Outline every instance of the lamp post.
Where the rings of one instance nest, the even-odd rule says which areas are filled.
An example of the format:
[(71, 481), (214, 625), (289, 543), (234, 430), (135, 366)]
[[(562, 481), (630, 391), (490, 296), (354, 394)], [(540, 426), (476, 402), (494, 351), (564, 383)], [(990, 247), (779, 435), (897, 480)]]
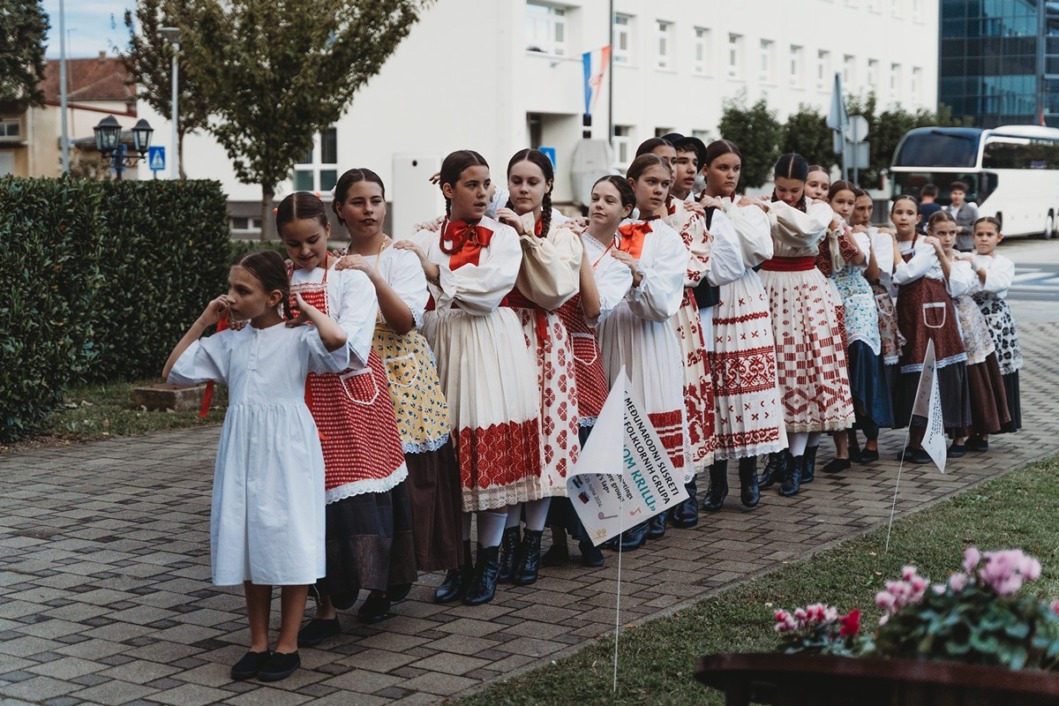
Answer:
[(103, 157), (104, 163), (109, 162), (113, 163), (117, 180), (121, 180), (123, 173), (127, 167), (134, 167), (138, 161), (146, 159), (150, 145), (153, 129), (145, 119), (139, 119), (132, 130), (133, 146), (136, 154), (127, 155), (126, 147), (121, 138), (122, 127), (113, 116), (106, 116), (93, 128), (95, 135), (96, 145)]
[(171, 179), (179, 179), (178, 123), (179, 119), (178, 101), (179, 97), (179, 77), (178, 56), (180, 48), (179, 42), (181, 29), (172, 27), (164, 27), (160, 29), (161, 35), (173, 45), (172, 67), (171, 69), (172, 79), (171, 108), (171, 142), (172, 146), (171, 165)]

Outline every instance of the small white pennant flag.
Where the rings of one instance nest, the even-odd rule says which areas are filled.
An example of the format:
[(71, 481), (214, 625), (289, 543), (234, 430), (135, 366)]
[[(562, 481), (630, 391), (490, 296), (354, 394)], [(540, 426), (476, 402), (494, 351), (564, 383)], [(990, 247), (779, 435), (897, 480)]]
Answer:
[(922, 443), (923, 448), (928, 454), (942, 473), (944, 473), (947, 457), (947, 444), (937, 374), (935, 353), (933, 341), (929, 340), (925, 354), (923, 368), (914, 403), (912, 415), (926, 417), (926, 427)]

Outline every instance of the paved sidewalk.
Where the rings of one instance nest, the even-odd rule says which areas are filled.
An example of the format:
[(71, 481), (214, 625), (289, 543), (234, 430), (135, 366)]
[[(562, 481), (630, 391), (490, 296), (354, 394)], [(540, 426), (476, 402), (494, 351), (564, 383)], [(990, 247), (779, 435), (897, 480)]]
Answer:
[[(341, 617), (346, 633), (316, 649), (302, 650), (303, 670), (279, 685), (230, 681), (228, 669), (242, 654), (248, 641), (241, 591), (210, 586), (208, 531), (210, 485), (217, 429), (166, 433), (0, 456), (0, 703), (236, 705), (434, 703), (555, 658), (612, 629), (616, 570), (612, 553), (604, 570), (548, 569), (535, 587), (502, 587), (493, 603), (476, 608), (433, 605), (429, 598), (441, 575), (424, 575), (408, 600), (394, 607), (396, 616), (373, 627), (360, 627), (349, 613)], [(786, 501), (770, 489), (756, 511), (741, 510), (735, 485), (727, 507), (692, 530), (670, 530), (665, 538), (623, 558), (623, 623), (658, 616), (885, 522), (889, 514), (901, 434), (890, 432), (883, 436), (883, 461), (836, 477), (821, 476), (798, 497)], [(1059, 356), (1055, 355), (1059, 324), (1031, 324), (1020, 327), (1027, 361), (1022, 380), (1024, 431), (1014, 436), (994, 437), (992, 453), (955, 461), (945, 476), (930, 467), (905, 467), (897, 509), (902, 516), (1059, 449)], [(830, 457), (830, 443), (825, 441), (820, 465)]]

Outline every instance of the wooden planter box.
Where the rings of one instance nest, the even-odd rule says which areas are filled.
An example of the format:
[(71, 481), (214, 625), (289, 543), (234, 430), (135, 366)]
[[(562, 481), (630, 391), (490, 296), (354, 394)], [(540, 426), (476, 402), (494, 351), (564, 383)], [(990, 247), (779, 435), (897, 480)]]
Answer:
[(872, 658), (854, 658), (803, 654), (756, 653), (711, 655), (700, 658), (694, 675), (700, 682), (724, 692), (726, 706), (743, 706), (753, 703), (785, 706), (1059, 706), (1059, 673), (1011, 670), (954, 663)]

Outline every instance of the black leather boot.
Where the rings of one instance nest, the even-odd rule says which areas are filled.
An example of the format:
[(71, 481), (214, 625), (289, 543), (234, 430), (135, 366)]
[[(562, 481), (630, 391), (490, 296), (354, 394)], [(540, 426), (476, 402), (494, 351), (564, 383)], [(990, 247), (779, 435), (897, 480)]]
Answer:
[(785, 452), (786, 458), (787, 471), (779, 490), (780, 496), (789, 497), (796, 495), (800, 490), (804, 456), (794, 457), (790, 456), (789, 452)]
[(803, 457), (803, 461), (800, 480), (802, 484), (810, 483), (814, 480), (816, 459), (819, 446), (815, 446), (807, 447)]
[(499, 546), (495, 547), (484, 548), (479, 545), (477, 560), (471, 582), (464, 594), (463, 600), (464, 604), (473, 606), (483, 604), (492, 600), (495, 596), (499, 569)]
[(619, 540), (621, 551), (632, 551), (641, 548), (646, 542), (648, 531), (648, 522), (643, 522), (632, 527), (626, 530), (619, 535)]
[(710, 484), (705, 494), (702, 506), (703, 510), (707, 512), (715, 512), (720, 510), (728, 493), (727, 472), (727, 460), (720, 460), (713, 463), (709, 468)]
[(739, 459), (739, 476), (741, 485), (740, 498), (743, 505), (748, 508), (754, 508), (759, 504), (760, 498), (757, 473), (756, 472), (756, 458), (753, 457)]
[(542, 531), (536, 531), (527, 529), (524, 533), (518, 553), (518, 559), (512, 571), (512, 580), (515, 585), (529, 585), (535, 583), (538, 577), (541, 560), (541, 549)]
[(648, 520), (647, 538), (654, 540), (664, 537), (666, 529), (666, 525), (670, 511), (663, 511)]
[(516, 558), (521, 539), (519, 526), (505, 528), (503, 533), (500, 547), (499, 562), (499, 571), (497, 579), (498, 583), (506, 583), (511, 581), (513, 577), (513, 568), (516, 562)]
[(697, 525), (699, 517), (697, 498), (697, 480), (694, 476), (690, 482), (684, 486), (690, 497), (672, 509), (672, 523), (674, 527), (682, 529), (691, 528)]
[(464, 563), (457, 568), (448, 570), (444, 580), (434, 592), (434, 602), (441, 604), (454, 602), (462, 598), (473, 577), (474, 569), (471, 550), (471, 541), (463, 541), (464, 549)]
[(782, 482), (787, 472), (787, 467), (788, 455), (786, 450), (769, 454), (763, 473), (759, 476), (758, 483), (760, 489), (766, 489), (778, 482)]
[(604, 557), (602, 551), (597, 547), (588, 539), (584, 539), (579, 541), (578, 545), (581, 552), (581, 562), (582, 566), (590, 568), (598, 568), (604, 566)]

